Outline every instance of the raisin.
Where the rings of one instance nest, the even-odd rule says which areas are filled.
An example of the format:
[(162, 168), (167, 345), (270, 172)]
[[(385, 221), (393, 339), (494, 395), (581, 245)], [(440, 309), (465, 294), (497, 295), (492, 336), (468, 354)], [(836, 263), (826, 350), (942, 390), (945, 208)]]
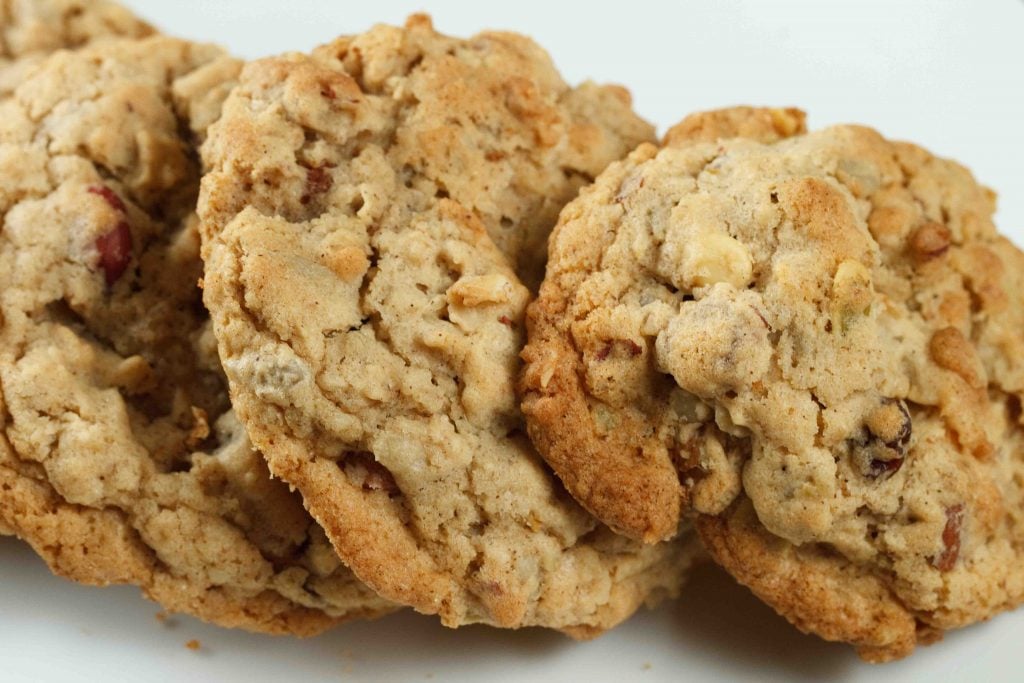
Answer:
[(888, 478), (900, 470), (905, 461), (912, 435), (912, 419), (908, 408), (902, 400), (883, 398), (879, 406), (867, 416), (864, 427), (858, 437), (849, 441), (855, 464), (863, 476), (872, 479)]
[(958, 559), (961, 547), (961, 531), (964, 514), (964, 507), (961, 503), (946, 509), (947, 521), (942, 533), (942, 540), (945, 547), (942, 553), (932, 559), (932, 565), (944, 573), (953, 569)]
[(902, 466), (904, 462), (904, 458), (895, 458), (890, 460), (872, 459), (869, 465), (868, 477), (874, 479), (884, 476), (890, 476), (899, 470)]

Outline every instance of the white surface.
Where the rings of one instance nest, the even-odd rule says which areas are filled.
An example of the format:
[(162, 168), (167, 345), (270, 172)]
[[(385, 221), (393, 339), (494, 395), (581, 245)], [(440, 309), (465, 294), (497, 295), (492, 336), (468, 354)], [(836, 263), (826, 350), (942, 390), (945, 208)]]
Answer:
[[(634, 92), (637, 110), (663, 129), (689, 112), (736, 103), (798, 105), (808, 110), (812, 128), (838, 122), (861, 122), (960, 160), (1001, 195), (998, 224), (1020, 244), (1024, 242), (1024, 5), (1018, 0), (806, 2), (567, 2), (520, 0), (499, 5), (461, 2), (297, 0), (137, 0), (128, 3), (169, 33), (222, 43), (246, 58), (311, 46), (339, 34), (361, 31), (377, 21), (400, 22), (411, 10), (430, 9), (440, 30), (463, 36), (492, 26), (529, 33), (549, 50), (566, 78), (621, 82)], [(164, 625), (153, 617), (159, 608), (140, 599), (135, 588), (85, 589), (53, 577), (23, 544), (0, 538), (0, 681), (126, 680), (131, 681), (563, 681), (867, 680), (884, 674), (891, 681), (1022, 680), (1024, 611), (949, 635), (945, 642), (881, 670), (860, 663), (849, 649), (801, 635), (725, 577), (710, 571), (701, 573), (680, 602), (642, 615), (597, 641), (580, 645), (543, 630), (507, 633), (479, 627), (447, 632), (430, 619), (407, 613), (343, 628), (306, 642), (220, 630), (181, 616)], [(203, 644), (197, 653), (183, 646), (193, 637)]]

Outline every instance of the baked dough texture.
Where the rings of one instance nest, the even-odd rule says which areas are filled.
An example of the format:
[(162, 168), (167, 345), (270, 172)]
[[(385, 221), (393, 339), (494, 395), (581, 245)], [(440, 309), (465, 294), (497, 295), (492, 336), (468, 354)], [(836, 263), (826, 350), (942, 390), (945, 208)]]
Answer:
[(202, 274), (195, 208), (199, 179), (196, 145), (242, 65), (215, 48), (156, 36), (138, 41), (108, 42), (48, 57), (0, 106), (0, 527), (28, 541), (57, 574), (88, 584), (134, 583), (162, 606), (219, 624), (272, 633), (313, 634), (348, 618), (378, 615), (395, 607), (354, 579), (287, 485), (273, 480), (230, 409), (227, 389), (197, 282)]
[(61, 49), (76, 49), (98, 40), (113, 38), (142, 38), (154, 33), (153, 28), (116, 3), (99, 0), (0, 0), (0, 96), (8, 95), (25, 76), (29, 69), (51, 53)]
[(629, 109), (629, 97), (621, 88), (565, 85), (542, 50), (525, 37), (489, 32), (464, 41), (439, 35), (424, 16), (415, 16), (402, 28), (381, 26), (359, 36), (342, 38), (308, 55), (292, 54), (248, 65), (202, 151), (207, 170), (200, 200), (206, 278), (204, 292), (239, 416), (275, 474), (297, 487), (347, 565), (381, 595), (440, 617), (449, 626), (480, 622), (505, 627), (542, 625), (587, 638), (627, 618), (638, 606), (675, 593), (697, 551), (687, 533), (674, 542), (650, 548), (613, 534), (573, 502), (527, 440), (514, 391), (528, 290), (521, 279), (541, 270), (543, 243), (558, 211), (582, 183), (652, 133)]
[(574, 496), (614, 530), (652, 542), (674, 536), (681, 520), (692, 516), (713, 557), (796, 625), (830, 639), (852, 642), (866, 659), (881, 661), (906, 655), (918, 644), (1016, 605), (1024, 594), (1021, 395), (1024, 385), (1024, 256), (992, 225), (995, 197), (959, 165), (859, 126), (838, 126), (807, 134), (800, 111), (743, 108), (694, 115), (671, 130), (661, 148), (643, 144), (625, 161), (613, 165), (563, 211), (551, 239), (546, 278), (528, 316), (529, 341), (521, 387), (529, 434)]

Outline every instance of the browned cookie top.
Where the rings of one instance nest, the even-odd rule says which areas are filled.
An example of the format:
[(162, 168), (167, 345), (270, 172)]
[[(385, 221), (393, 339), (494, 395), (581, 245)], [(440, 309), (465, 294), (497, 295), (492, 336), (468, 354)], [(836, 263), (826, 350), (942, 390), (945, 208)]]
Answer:
[(507, 257), (526, 273), (539, 271), (539, 248), (559, 209), (583, 180), (651, 131), (630, 112), (624, 91), (588, 85), (573, 89), (564, 84), (541, 49), (524, 37), (490, 32), (464, 41), (437, 34), (424, 17), (414, 17), (404, 28), (383, 27), (324, 46), (311, 56), (289, 55), (249, 65), (203, 150), (208, 169), (200, 202), (206, 263), (206, 294), (237, 411), (275, 473), (299, 488), (307, 505), (356, 574), (384, 595), (455, 625), (482, 622), (508, 627), (543, 625), (587, 636), (620, 622), (644, 602), (676, 592), (694, 551), (685, 540), (650, 548), (611, 534), (568, 497), (526, 439), (513, 387), (523, 338), (522, 317), (529, 294)]
[(313, 634), (345, 618), (381, 613), (391, 608), (345, 569), (295, 494), (273, 479), (230, 410), (227, 391), (197, 284), (201, 274), (195, 203), (199, 179), (194, 140), (219, 113), (221, 101), (241, 65), (217, 49), (162, 37), (109, 43), (51, 56), (0, 105), (0, 429), (0, 527), (27, 540), (58, 574), (92, 584), (133, 583), (168, 608), (221, 624), (277, 633)]
[(78, 48), (97, 40), (116, 37), (139, 38), (151, 35), (154, 31), (150, 26), (116, 3), (99, 0), (0, 0), (0, 96), (10, 93), (31, 67), (56, 50)]
[(626, 161), (614, 165), (564, 211), (552, 237), (547, 276), (530, 314), (523, 403), (531, 436), (577, 498), (614, 529), (650, 541), (673, 536), (681, 518), (698, 512), (700, 529), (714, 556), (792, 620), (827, 637), (855, 642), (870, 659), (898, 657), (938, 631), (982, 619), (1019, 601), (1024, 590), (1022, 565), (1020, 392), (1024, 389), (1024, 255), (996, 232), (991, 220), (995, 198), (961, 167), (909, 144), (889, 142), (871, 130), (847, 125), (805, 134), (801, 112), (739, 109), (690, 117), (669, 133), (665, 147), (642, 146)]
[(546, 54), (534, 41), (511, 33), (484, 33), (467, 41), (434, 33), (427, 20), (415, 19), (404, 29), (380, 27), (358, 36), (342, 37), (316, 51), (313, 56), (291, 55), (259, 62), (247, 71), (246, 90), (238, 95), (236, 108), (249, 107), (248, 116), (230, 116), (204, 152), (216, 165), (207, 189), (206, 223), (222, 226), (250, 202), (250, 191), (234, 182), (216, 182), (227, 174), (240, 174), (263, 187), (269, 209), (289, 219), (308, 219), (341, 202), (356, 202), (357, 188), (346, 184), (344, 160), (358, 160), (368, 148), (380, 151), (389, 174), (404, 190), (423, 205), (448, 198), (470, 211), (527, 285), (537, 285), (542, 274), (547, 236), (563, 206), (613, 160), (620, 159), (639, 143), (653, 140), (654, 129), (631, 110), (629, 93), (624, 88), (586, 83), (574, 88), (565, 84)]

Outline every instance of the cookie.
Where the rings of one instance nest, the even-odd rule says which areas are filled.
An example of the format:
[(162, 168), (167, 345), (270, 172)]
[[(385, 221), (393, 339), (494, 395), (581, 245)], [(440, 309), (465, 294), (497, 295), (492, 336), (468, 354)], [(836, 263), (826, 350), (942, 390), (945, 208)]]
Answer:
[(219, 624), (272, 633), (313, 634), (348, 618), (380, 614), (394, 607), (354, 579), (287, 485), (273, 480), (230, 408), (227, 389), (197, 282), (202, 274), (195, 207), (199, 178), (194, 136), (219, 115), (220, 103), (241, 65), (215, 48), (160, 37), (109, 43), (52, 56), (0, 106), (0, 510), (0, 527), (28, 541), (57, 574), (88, 584), (134, 583), (162, 606)]
[(0, 97), (9, 94), (24, 77), (28, 70), (49, 54), (60, 49), (78, 48), (96, 40), (115, 37), (140, 38), (151, 35), (154, 31), (149, 25), (133, 16), (129, 11), (115, 3), (102, 0), (0, 0)]
[(991, 223), (995, 197), (963, 168), (909, 144), (890, 142), (866, 127), (842, 126), (805, 134), (800, 111), (742, 109), (695, 116), (673, 129), (661, 150), (647, 144), (611, 168), (564, 211), (553, 235), (546, 279), (529, 314), (529, 341), (521, 390), (530, 434), (573, 494), (612, 528), (648, 541), (672, 537), (680, 519), (692, 514), (714, 558), (795, 624), (830, 639), (851, 642), (871, 661), (896, 658), (950, 630), (1016, 605), (1023, 594), (1020, 395), (1024, 387), (1024, 307), (1020, 298), (1024, 257)]
[[(312, 58), (294, 55), (263, 62), (249, 71), (249, 82), (260, 97), (296, 69), (303, 75), (289, 77), (285, 91), (272, 93), (293, 126), (281, 131), (276, 116), (247, 117), (213, 141), (206, 155), (236, 166), (251, 162), (243, 155), (260, 143), (284, 156), (255, 160), (251, 169), (242, 169), (286, 198), (300, 197), (303, 216), (338, 201), (332, 169), (321, 165), (327, 159), (294, 135), (304, 130), (331, 132), (329, 141), (345, 158), (358, 157), (367, 141), (387, 152), (389, 166), (418, 198), (439, 200), (450, 197), (467, 204), (524, 282), (536, 286), (543, 272), (547, 236), (561, 208), (611, 162), (655, 135), (652, 127), (632, 112), (629, 92), (620, 87), (586, 83), (571, 89), (563, 81), (545, 52), (532, 41), (511, 33), (485, 33), (467, 41), (434, 33), (428, 20), (415, 19), (404, 29), (380, 27), (360, 36), (343, 37), (319, 49)], [(248, 194), (231, 184), (211, 184), (208, 192), (220, 192), (208, 202), (209, 223), (225, 224), (248, 202)], [(281, 199), (272, 209), (287, 216), (289, 199)], [(306, 152), (296, 165), (292, 152)]]
[(689, 539), (647, 548), (609, 532), (569, 498), (528, 442), (514, 392), (528, 291), (513, 268), (532, 273), (541, 257), (532, 251), (571, 190), (650, 128), (628, 113), (628, 99), (620, 89), (565, 86), (540, 48), (524, 37), (493, 32), (462, 41), (437, 34), (426, 17), (414, 16), (404, 28), (382, 27), (326, 45), (311, 56), (290, 55), (249, 64), (203, 149), (205, 173), (200, 201), (207, 301), (238, 414), (275, 474), (295, 486), (343, 559), (359, 577), (383, 595), (456, 626), (476, 622), (505, 627), (541, 625), (586, 638), (623, 620), (642, 604), (676, 592), (696, 551)]

